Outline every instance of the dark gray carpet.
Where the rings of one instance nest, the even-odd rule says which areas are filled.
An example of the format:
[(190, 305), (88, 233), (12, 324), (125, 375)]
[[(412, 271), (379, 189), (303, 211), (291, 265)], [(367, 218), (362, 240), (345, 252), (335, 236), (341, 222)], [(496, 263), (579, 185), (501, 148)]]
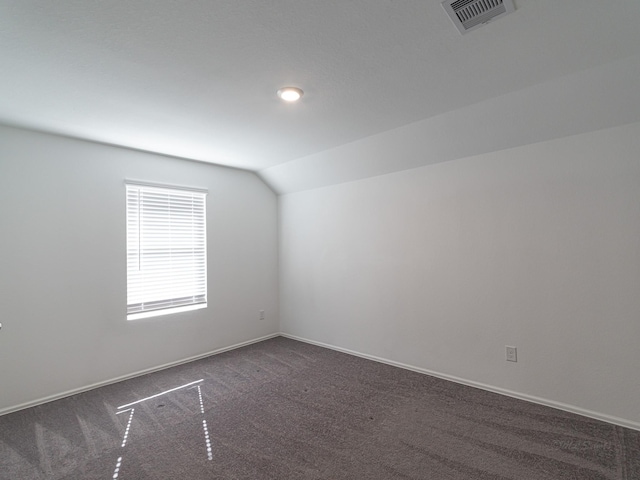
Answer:
[(0, 479), (110, 479), (133, 480), (160, 479), (297, 479), (422, 479), (449, 480), (640, 479), (640, 433), (613, 425), (286, 339), (276, 338), (258, 344), (0, 417)]

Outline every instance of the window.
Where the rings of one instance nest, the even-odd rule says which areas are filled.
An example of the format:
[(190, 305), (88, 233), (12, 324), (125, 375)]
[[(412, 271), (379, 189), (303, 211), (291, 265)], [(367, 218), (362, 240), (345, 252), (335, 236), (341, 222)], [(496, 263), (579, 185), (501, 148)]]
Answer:
[(206, 259), (206, 192), (174, 188), (169, 188), (126, 183), (127, 258), (127, 320), (173, 313), (207, 307), (207, 284)]

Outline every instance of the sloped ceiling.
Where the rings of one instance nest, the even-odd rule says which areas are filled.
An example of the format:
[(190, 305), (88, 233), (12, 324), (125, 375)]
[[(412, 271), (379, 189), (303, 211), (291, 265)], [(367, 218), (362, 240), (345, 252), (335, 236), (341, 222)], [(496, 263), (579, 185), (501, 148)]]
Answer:
[[(640, 3), (636, 0), (515, 0), (516, 12), (466, 35), (459, 35), (437, 0), (275, 0), (267, 2), (254, 0), (138, 0), (93, 2), (84, 0), (0, 0), (0, 119), (2, 123), (256, 171), (280, 193), (291, 192), (631, 122), (640, 121), (640, 101), (635, 85), (640, 77)], [(306, 93), (297, 105), (283, 105), (274, 94), (283, 85), (300, 86)], [(397, 154), (403, 146), (421, 150), (425, 155)]]

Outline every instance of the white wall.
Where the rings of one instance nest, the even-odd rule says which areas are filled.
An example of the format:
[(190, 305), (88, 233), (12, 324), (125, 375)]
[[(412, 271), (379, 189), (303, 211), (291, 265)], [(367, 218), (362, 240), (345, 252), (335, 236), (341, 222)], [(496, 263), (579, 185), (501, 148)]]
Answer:
[[(280, 284), (281, 330), (292, 335), (454, 377), (640, 428), (640, 345), (640, 122), (620, 127), (565, 138), (280, 197)], [(518, 346), (519, 363), (505, 363), (505, 345)]]
[[(252, 173), (4, 127), (0, 127), (0, 323), (0, 412), (51, 396), (278, 332), (277, 197), (256, 175)], [(125, 179), (208, 188), (208, 309), (130, 322), (126, 321)], [(267, 320), (258, 321), (260, 309), (266, 310)]]

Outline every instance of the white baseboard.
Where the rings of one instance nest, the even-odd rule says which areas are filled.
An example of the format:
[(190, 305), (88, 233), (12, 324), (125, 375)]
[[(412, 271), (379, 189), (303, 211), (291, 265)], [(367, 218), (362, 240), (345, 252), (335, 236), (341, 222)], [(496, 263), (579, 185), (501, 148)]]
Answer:
[(223, 347), (212, 351), (165, 364), (159, 366), (153, 367), (104, 381), (67, 391), (20, 404), (15, 406), (0, 409), (0, 416), (60, 399), (119, 382), (176, 366), (205, 358), (214, 355), (222, 353), (273, 338), (279, 336), (279, 332), (265, 336), (235, 344), (227, 347)]
[(453, 376), (406, 364), (332, 345), (316, 341), (281, 332), (281, 336), (295, 340), (315, 345), (393, 366), (439, 378), (472, 387), (550, 407), (564, 411), (576, 414), (624, 427), (640, 431), (640, 423), (633, 421), (597, 412), (560, 402), (513, 391)]
[(0, 416), (53, 401), (140, 376), (194, 361), (280, 336), (307, 343), (363, 358), (465, 385), (550, 407), (628, 428), (640, 431), (640, 423), (633, 421), (589, 410), (560, 402), (513, 391), (478, 382), (473, 381), (379, 357), (285, 333), (281, 332), (249, 340), (201, 354), (132, 373), (101, 382), (41, 398), (14, 406), (0, 409)]

